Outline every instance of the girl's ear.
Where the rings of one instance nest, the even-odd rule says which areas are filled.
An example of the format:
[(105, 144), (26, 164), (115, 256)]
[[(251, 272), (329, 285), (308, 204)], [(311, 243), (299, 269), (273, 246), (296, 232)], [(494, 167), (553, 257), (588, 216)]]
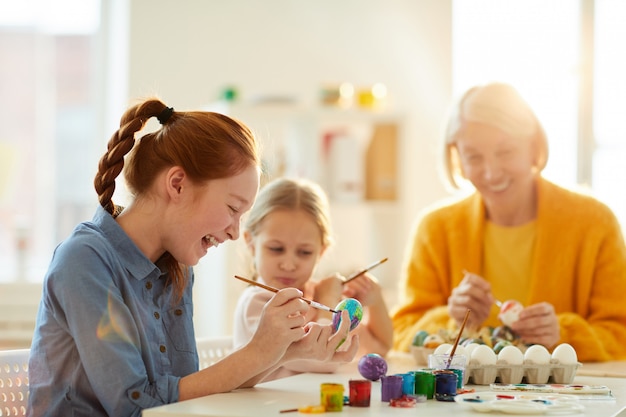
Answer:
[(167, 193), (173, 198), (177, 198), (182, 194), (185, 189), (185, 177), (186, 179), (185, 171), (180, 167), (176, 166), (169, 169), (167, 173), (166, 180)]
[(247, 246), (251, 252), (251, 253), (254, 257), (255, 254), (255, 247), (253, 238), (251, 233), (247, 230), (243, 232), (243, 236)]

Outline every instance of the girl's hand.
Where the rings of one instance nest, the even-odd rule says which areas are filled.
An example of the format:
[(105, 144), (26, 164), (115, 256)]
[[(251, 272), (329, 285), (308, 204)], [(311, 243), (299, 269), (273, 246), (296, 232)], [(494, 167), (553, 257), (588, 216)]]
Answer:
[(560, 327), (556, 313), (552, 304), (543, 302), (526, 307), (520, 312), (519, 319), (511, 325), (511, 329), (526, 343), (533, 344), (541, 344), (549, 349), (555, 346), (560, 340)]
[[(349, 362), (354, 358), (359, 346), (358, 337), (354, 337), (348, 340), (349, 336), (350, 320), (348, 311), (344, 310), (342, 313), (342, 319), (339, 328), (333, 333), (332, 325), (323, 325), (313, 322), (307, 324), (304, 329), (306, 333), (301, 339), (290, 346), (285, 356), (285, 360), (301, 360), (299, 359), (314, 360), (324, 362), (336, 362), (345, 363)], [(344, 342), (348, 345), (347, 349), (337, 350)]]
[(367, 273), (365, 273), (343, 285), (343, 296), (350, 298), (355, 298), (361, 303), (363, 307), (367, 307), (380, 304), (383, 300), (382, 290), (375, 277)]
[(293, 288), (286, 288), (279, 291), (270, 299), (264, 307), (259, 323), (258, 327), (249, 344), (253, 344), (257, 346), (257, 351), (266, 353), (276, 363), (285, 353), (291, 344), (300, 340), (306, 335), (305, 324), (305, 315), (310, 308), (308, 304), (300, 298), (303, 295), (301, 291)]
[[(313, 290), (313, 300), (323, 304), (333, 309), (341, 300), (342, 286), (342, 280), (338, 274), (336, 274), (322, 279), (314, 283)], [(317, 315), (314, 315), (316, 319), (324, 318), (327, 319), (332, 319), (332, 313), (316, 310)]]
[(475, 274), (467, 273), (456, 288), (453, 289), (451, 295), (448, 299), (448, 310), (449, 314), (457, 323), (460, 327), (464, 319), (467, 311), (469, 308), (471, 312), (466, 327), (476, 329), (481, 327), (482, 323), (488, 318), (492, 305), (495, 300), (491, 293), (491, 288), (490, 283), (483, 278)]

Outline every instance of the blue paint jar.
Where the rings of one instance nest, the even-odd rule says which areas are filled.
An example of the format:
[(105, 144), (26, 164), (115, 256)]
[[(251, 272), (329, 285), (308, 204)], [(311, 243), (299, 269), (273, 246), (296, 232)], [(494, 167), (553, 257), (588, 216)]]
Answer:
[(457, 374), (452, 371), (448, 370), (439, 370), (434, 372), (435, 378), (435, 399), (439, 401), (445, 401), (452, 402), (457, 393)]

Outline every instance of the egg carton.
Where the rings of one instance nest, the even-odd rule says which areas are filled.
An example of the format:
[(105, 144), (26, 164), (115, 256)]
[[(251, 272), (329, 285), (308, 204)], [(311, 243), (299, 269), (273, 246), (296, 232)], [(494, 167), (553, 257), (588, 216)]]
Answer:
[(479, 365), (471, 363), (465, 368), (464, 379), (464, 384), (487, 385), (494, 383), (513, 384), (527, 383), (530, 384), (544, 384), (548, 383), (561, 384), (571, 384), (576, 374), (577, 370), (582, 364), (578, 362), (574, 364), (563, 364), (556, 362), (552, 362), (548, 364), (532, 364), (512, 365), (505, 363), (500, 363), (493, 365)]

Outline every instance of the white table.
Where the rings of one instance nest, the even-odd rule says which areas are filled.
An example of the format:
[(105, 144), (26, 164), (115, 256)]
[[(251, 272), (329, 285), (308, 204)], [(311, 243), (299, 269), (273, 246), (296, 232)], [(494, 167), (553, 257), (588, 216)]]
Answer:
[[(333, 374), (304, 374), (260, 384), (254, 388), (238, 390), (228, 393), (208, 396), (145, 410), (142, 417), (195, 417), (199, 416), (230, 417), (257, 416), (263, 417), (276, 416), (295, 417), (305, 415), (297, 412), (280, 414), (281, 410), (291, 409), (320, 403), (320, 385), (325, 382), (342, 383), (348, 396), (348, 380), (353, 379), (362, 379), (356, 369), (356, 364), (352, 363), (341, 368), (340, 372)], [(585, 372), (591, 375), (602, 375), (605, 371), (613, 375), (626, 375), (626, 361), (609, 364), (584, 364), (578, 371), (574, 382), (578, 384), (593, 385), (606, 385), (613, 391), (616, 401), (581, 401), (585, 406), (585, 413), (569, 415), (576, 416), (610, 417), (626, 406), (626, 377), (586, 376)], [(395, 408), (380, 400), (381, 389), (379, 381), (372, 383), (371, 406), (366, 408), (344, 406), (342, 412), (326, 413), (322, 415), (378, 416), (401, 416), (418, 415), (422, 417), (455, 415), (455, 417), (497, 415), (493, 413), (480, 413), (455, 403), (443, 402), (432, 400), (418, 404), (413, 408)], [(388, 374), (404, 372), (419, 368), (409, 355), (395, 354), (388, 358), (389, 369)], [(488, 386), (470, 385), (477, 390), (489, 390)]]

